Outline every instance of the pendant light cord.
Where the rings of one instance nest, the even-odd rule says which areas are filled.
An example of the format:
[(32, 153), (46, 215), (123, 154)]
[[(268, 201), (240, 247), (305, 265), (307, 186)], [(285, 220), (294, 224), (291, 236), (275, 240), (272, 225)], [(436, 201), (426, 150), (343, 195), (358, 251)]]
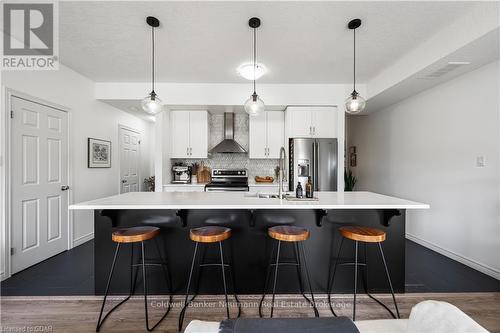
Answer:
[(353, 52), (353, 90), (356, 91), (355, 89), (356, 81), (356, 29), (353, 29), (354, 35), (354, 40), (353, 38), (354, 43)]
[(155, 42), (154, 27), (152, 27), (152, 92), (154, 92), (155, 74)]
[(253, 64), (254, 62), (253, 68), (254, 76), (253, 80), (254, 94), (256, 94), (256, 29), (254, 26), (253, 31)]

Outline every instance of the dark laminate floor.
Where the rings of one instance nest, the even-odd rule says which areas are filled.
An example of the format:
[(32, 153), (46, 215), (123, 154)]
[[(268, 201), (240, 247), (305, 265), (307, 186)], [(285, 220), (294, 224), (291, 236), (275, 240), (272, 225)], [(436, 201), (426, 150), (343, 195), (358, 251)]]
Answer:
[[(64, 252), (45, 261), (16, 274), (1, 283), (1, 294), (7, 296), (94, 295), (93, 272), (93, 240), (68, 251)], [(492, 278), (413, 242), (406, 240), (406, 292), (477, 292), (500, 291), (500, 281)]]

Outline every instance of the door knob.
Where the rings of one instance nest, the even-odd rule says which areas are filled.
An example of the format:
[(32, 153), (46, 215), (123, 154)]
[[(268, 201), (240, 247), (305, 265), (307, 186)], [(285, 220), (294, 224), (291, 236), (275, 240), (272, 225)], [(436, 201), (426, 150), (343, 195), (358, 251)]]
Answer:
[(65, 185), (63, 186), (61, 186), (61, 190), (64, 191), (69, 190), (69, 186)]

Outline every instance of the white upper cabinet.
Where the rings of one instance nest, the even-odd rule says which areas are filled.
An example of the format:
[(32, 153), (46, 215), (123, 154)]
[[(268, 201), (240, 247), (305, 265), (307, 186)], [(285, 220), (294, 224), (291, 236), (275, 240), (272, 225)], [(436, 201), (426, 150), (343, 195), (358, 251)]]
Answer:
[(281, 147), (285, 147), (284, 137), (285, 117), (284, 112), (278, 111), (273, 111), (269, 112), (266, 112), (267, 116), (267, 154), (268, 158), (278, 159)]
[(266, 111), (257, 116), (249, 116), (249, 158), (256, 159), (262, 159), (271, 158), (275, 159), (279, 158), (279, 152), (281, 147), (284, 146), (284, 112), (276, 111)]
[(208, 152), (208, 113), (205, 111), (170, 111), (171, 127), (171, 158), (207, 158)]
[(203, 111), (190, 111), (190, 130), (189, 140), (190, 144), (189, 157), (192, 158), (207, 158), (208, 150), (208, 116), (207, 112)]
[(319, 108), (311, 111), (312, 119), (312, 123), (313, 137), (322, 138), (334, 138), (338, 137), (338, 131), (337, 108), (335, 107), (326, 107), (322, 108)]
[(288, 107), (286, 110), (286, 128), (287, 132), (286, 136), (289, 138), (298, 138), (302, 137), (311, 138), (336, 138), (338, 135), (338, 113), (336, 107)]

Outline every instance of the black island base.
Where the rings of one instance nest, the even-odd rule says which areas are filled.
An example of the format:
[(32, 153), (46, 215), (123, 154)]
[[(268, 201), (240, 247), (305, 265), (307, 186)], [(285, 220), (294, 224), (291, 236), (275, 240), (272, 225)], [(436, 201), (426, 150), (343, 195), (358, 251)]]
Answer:
[[(95, 295), (103, 295), (116, 246), (111, 239), (111, 232), (117, 228), (148, 225), (160, 227), (161, 231), (156, 240), (170, 271), (173, 294), (185, 294), (195, 243), (189, 239), (189, 230), (196, 227), (214, 225), (232, 228), (232, 236), (223, 242), (225, 255), (233, 266), (236, 294), (261, 294), (264, 289), (267, 268), (271, 260), (271, 255), (278, 243), (267, 235), (267, 228), (278, 225), (293, 225), (307, 228), (311, 235), (304, 243), (312, 288), (315, 293), (326, 293), (341, 240), (338, 228), (347, 225), (360, 225), (382, 229), (387, 236), (382, 245), (395, 293), (403, 293), (405, 282), (405, 210), (385, 209), (342, 209), (325, 211), (316, 209), (240, 210), (203, 209), (171, 210), (146, 209), (142, 210), (94, 210), (95, 236), (94, 262), (95, 268)], [(130, 256), (132, 250), (136, 263), (140, 262), (140, 245), (131, 250), (132, 244), (124, 244), (121, 249), (117, 259), (113, 280), (111, 284), (110, 294), (128, 294), (130, 287)], [(366, 249), (368, 289), (371, 293), (390, 292), (377, 244), (367, 244)], [(197, 287), (199, 294), (223, 294), (220, 267), (205, 267)], [(296, 266), (282, 266), (279, 271), (276, 292), (280, 294), (300, 294)], [(348, 265), (338, 267), (335, 276), (334, 293), (352, 293), (354, 268)], [(149, 266), (147, 274), (148, 294), (167, 294), (168, 290), (161, 270)], [(203, 247), (205, 261), (220, 262), (219, 245), (215, 243)], [(340, 261), (354, 261), (355, 241), (344, 240)], [(294, 247), (292, 243), (281, 242), (281, 261), (294, 260)], [(159, 259), (153, 240), (145, 242), (146, 259)], [(359, 262), (365, 262), (365, 245), (359, 243)], [(137, 286), (142, 286), (142, 279), (140, 271), (137, 278)], [(360, 274), (365, 270), (360, 267)]]

